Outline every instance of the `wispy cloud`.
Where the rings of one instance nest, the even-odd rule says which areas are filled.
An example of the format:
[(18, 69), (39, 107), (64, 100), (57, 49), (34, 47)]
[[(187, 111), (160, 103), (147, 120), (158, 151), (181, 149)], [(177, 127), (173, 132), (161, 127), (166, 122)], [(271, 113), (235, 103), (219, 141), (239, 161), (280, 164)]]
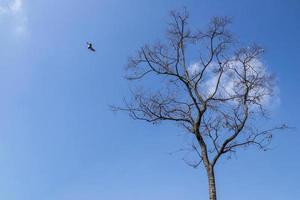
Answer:
[(12, 1), (12, 2), (10, 6), (11, 11), (15, 13), (20, 12), (22, 9), (23, 4), (23, 0), (16, 0)]
[(18, 34), (26, 32), (27, 28), (27, 16), (24, 9), (24, 0), (0, 0), (0, 15), (4, 15), (6, 16), (5, 20), (9, 20), (12, 27), (11, 27), (14, 32)]
[[(234, 95), (236, 91), (240, 89), (239, 84), (238, 78), (235, 73), (232, 73), (232, 70), (225, 70), (225, 71), (221, 79), (220, 85), (217, 94), (224, 97), (230, 96)], [(219, 74), (216, 72), (218, 68), (218, 63), (212, 62), (208, 67), (206, 71), (206, 76), (203, 78), (201, 92), (202, 90), (205, 96), (209, 96), (214, 93), (218, 79)], [(276, 83), (273, 87), (273, 91), (266, 91), (269, 87), (258, 86), (256, 90), (251, 92), (256, 94), (273, 93), (273, 96), (267, 95), (262, 95), (261, 100), (260, 98), (260, 103), (269, 108), (277, 107), (280, 103), (279, 93), (279, 89)], [(256, 59), (253, 59), (250, 64), (253, 69), (248, 71), (248, 76), (252, 76), (251, 72), (260, 73), (261, 75), (270, 76), (269, 72), (266, 65), (260, 60)], [(188, 69), (190, 74), (195, 75), (200, 72), (203, 68), (200, 62), (195, 62), (190, 65)], [(234, 68), (238, 70), (242, 68), (242, 64), (234, 60), (227, 63), (227, 68)]]

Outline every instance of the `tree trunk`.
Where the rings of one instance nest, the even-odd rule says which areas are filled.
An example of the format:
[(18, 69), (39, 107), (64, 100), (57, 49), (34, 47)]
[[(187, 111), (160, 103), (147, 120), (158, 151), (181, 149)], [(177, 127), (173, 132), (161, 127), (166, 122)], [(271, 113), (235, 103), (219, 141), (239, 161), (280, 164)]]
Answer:
[(209, 166), (207, 170), (208, 181), (209, 185), (209, 200), (217, 200), (216, 188), (215, 179), (214, 170), (212, 166)]

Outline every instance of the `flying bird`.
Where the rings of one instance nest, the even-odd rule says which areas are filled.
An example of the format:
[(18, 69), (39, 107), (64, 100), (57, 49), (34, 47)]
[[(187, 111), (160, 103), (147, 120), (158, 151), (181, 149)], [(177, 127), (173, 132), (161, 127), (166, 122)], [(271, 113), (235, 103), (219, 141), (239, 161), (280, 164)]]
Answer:
[(93, 47), (92, 43), (88, 42), (87, 41), (87, 45), (88, 49), (94, 52), (96, 51)]

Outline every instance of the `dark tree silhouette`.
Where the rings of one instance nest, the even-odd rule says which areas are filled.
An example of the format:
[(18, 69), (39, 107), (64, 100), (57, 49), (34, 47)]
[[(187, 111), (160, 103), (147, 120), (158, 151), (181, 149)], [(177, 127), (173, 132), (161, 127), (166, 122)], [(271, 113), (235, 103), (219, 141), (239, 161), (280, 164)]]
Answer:
[(185, 10), (180, 12), (176, 11), (171, 12), (171, 21), (168, 25), (166, 40), (154, 45), (145, 45), (138, 52), (136, 56), (129, 59), (127, 79), (150, 87), (146, 90), (139, 89), (132, 91), (132, 100), (124, 100), (124, 106), (113, 108), (118, 111), (126, 111), (134, 119), (154, 123), (165, 121), (172, 121), (182, 126), (194, 139), (192, 146), (199, 158), (199, 162), (187, 163), (195, 168), (201, 163), (203, 163), (207, 173), (209, 188), (209, 200), (216, 200), (217, 198), (214, 169), (217, 162), (223, 156), (229, 156), (241, 147), (257, 146), (260, 150), (267, 150), (274, 131), (284, 129), (285, 125), (263, 130), (257, 127), (257, 121), (267, 118), (268, 114), (267, 110), (268, 104), (274, 93), (273, 77), (269, 74), (260, 60), (263, 50), (260, 46), (253, 44), (243, 48), (234, 38), (228, 29), (231, 19), (224, 17), (213, 17), (205, 31), (193, 31), (189, 28), (188, 19), (188, 14)]

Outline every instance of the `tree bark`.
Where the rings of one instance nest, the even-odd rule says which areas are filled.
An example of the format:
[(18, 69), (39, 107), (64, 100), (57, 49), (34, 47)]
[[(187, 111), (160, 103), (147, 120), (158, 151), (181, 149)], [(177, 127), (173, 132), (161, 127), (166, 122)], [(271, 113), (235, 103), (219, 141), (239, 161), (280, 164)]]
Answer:
[(209, 186), (209, 200), (217, 200), (216, 187), (215, 181), (214, 168), (211, 166), (210, 165), (207, 169), (208, 182)]

